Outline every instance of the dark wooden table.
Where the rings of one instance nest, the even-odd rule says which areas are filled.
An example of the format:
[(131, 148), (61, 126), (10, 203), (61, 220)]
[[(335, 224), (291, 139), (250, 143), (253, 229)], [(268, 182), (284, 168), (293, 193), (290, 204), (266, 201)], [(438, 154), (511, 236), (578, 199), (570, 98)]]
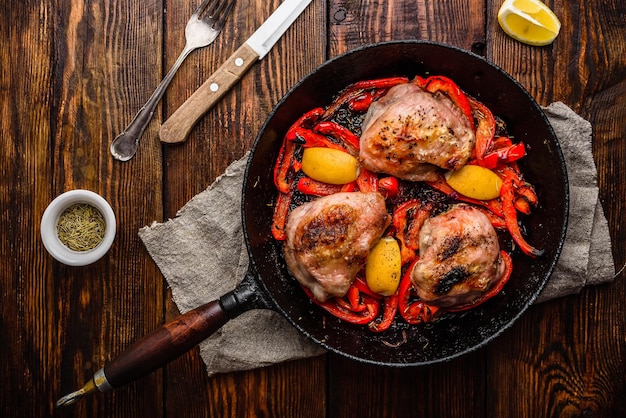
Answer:
[[(130, 343), (178, 314), (164, 279), (137, 235), (140, 227), (169, 218), (249, 149), (262, 123), (275, 104), (294, 83), (328, 58), (370, 42), (410, 38), (440, 41), (482, 54), (517, 78), (542, 105), (561, 100), (592, 123), (600, 196), (609, 223), (616, 266), (626, 263), (626, 136), (626, 4), (621, 0), (548, 1), (564, 25), (552, 47), (529, 47), (503, 34), (495, 19), (501, 1), (463, 0), (315, 1), (280, 41), (197, 126), (186, 144), (162, 147), (158, 139), (159, 125), (277, 8), (280, 0), (240, 0), (215, 44), (191, 55), (177, 74), (143, 138), (138, 155), (126, 164), (111, 159), (109, 144), (144, 103), (184, 46), (183, 27), (199, 1), (2, 0), (0, 19), (0, 169), (0, 298), (0, 415), (6, 417), (142, 417), (259, 416), (282, 417), (548, 417), (626, 417), (626, 285), (623, 272), (610, 284), (584, 289), (582, 293), (532, 307), (513, 327), (485, 348), (451, 362), (422, 368), (394, 369), (363, 365), (331, 354), (255, 370), (207, 377), (197, 349), (143, 379), (108, 394), (98, 394), (65, 409), (54, 409), (55, 400), (73, 390)], [(39, 222), (48, 203), (62, 192), (79, 188), (91, 189), (108, 199), (118, 217), (118, 232), (113, 247), (104, 258), (89, 267), (69, 267), (54, 261), (41, 244)]]

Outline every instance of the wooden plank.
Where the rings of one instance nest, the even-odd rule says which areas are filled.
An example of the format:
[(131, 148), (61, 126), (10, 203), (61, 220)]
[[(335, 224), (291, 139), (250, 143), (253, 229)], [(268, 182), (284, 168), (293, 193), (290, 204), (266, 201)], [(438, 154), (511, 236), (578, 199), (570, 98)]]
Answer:
[[(400, 369), (387, 369), (359, 364), (335, 356), (329, 357), (329, 417), (429, 416), (466, 417), (483, 415), (484, 409), (484, 356), (480, 353), (448, 364), (429, 367)], [(376, 42), (405, 39), (419, 39), (441, 42), (466, 49), (476, 48), (481, 49), (484, 42), (484, 17), (480, 11), (485, 7), (482, 1), (474, 1), (469, 4), (465, 1), (452, 2), (422, 1), (415, 2), (393, 1), (376, 3), (364, 2), (333, 1), (330, 7), (331, 32), (330, 37), (330, 55), (335, 56), (359, 46)], [(453, 392), (456, 387), (464, 396), (438, 396)]]
[[(57, 328), (62, 333), (58, 350), (62, 352), (60, 382), (63, 393), (73, 390), (131, 343), (160, 324), (164, 317), (163, 298), (164, 288), (155, 265), (149, 258), (137, 234), (139, 227), (161, 217), (162, 207), (160, 145), (155, 141), (157, 124), (153, 123), (147, 129), (137, 156), (128, 163), (115, 162), (109, 152), (109, 144), (126, 126), (160, 81), (160, 74), (153, 69), (159, 67), (162, 4), (119, 1), (111, 3), (66, 1), (61, 4), (48, 4), (47, 11), (54, 27), (54, 44), (51, 51), (52, 93), (59, 100), (51, 105), (51, 144), (47, 148), (53, 169), (54, 193), (77, 188), (87, 188), (100, 194), (108, 200), (117, 216), (118, 232), (113, 246), (105, 258), (86, 268), (71, 268), (52, 263), (48, 272), (56, 281), (55, 301), (59, 315)], [(162, 416), (160, 389), (162, 375), (158, 372), (113, 393), (86, 399), (74, 408), (73, 412), (98, 416), (127, 416), (139, 409), (152, 416)]]
[(359, 46), (372, 43), (392, 40), (415, 39), (440, 42), (470, 50), (483, 47), (485, 40), (484, 17), (484, 2), (475, 0), (471, 1), (456, 0), (447, 2), (423, 0), (419, 1), (408, 1), (392, 0), (384, 2), (357, 2), (342, 0), (330, 1), (329, 11), (330, 29), (330, 55), (334, 56)]
[[(612, 284), (584, 289), (580, 295), (563, 298), (534, 307), (489, 350), (489, 385), (486, 392), (499, 394), (488, 398), (488, 410), (497, 416), (621, 416), (626, 410), (625, 356), (620, 351), (626, 333), (625, 308), (620, 296), (626, 288), (622, 279)], [(553, 45), (543, 48), (531, 47), (511, 40), (498, 29), (493, 32), (493, 42), (488, 44), (487, 55), (524, 85), (540, 104), (546, 105), (553, 101), (562, 101), (591, 122), (594, 129), (593, 143), (599, 174), (600, 197), (609, 220), (617, 267), (625, 264), (624, 245), (626, 241), (622, 218), (612, 215), (623, 211), (624, 199), (615, 199), (610, 196), (621, 196), (626, 191), (622, 173), (625, 168), (624, 150), (616, 145), (622, 136), (626, 114), (625, 89), (626, 62), (622, 59), (612, 59), (612, 51), (624, 50), (626, 35), (623, 25), (610, 24), (626, 12), (623, 3), (609, 5), (603, 2), (591, 1), (565, 8), (553, 2), (546, 3), (555, 9), (563, 24), (560, 34)], [(490, 8), (491, 26), (496, 26), (495, 17), (500, 4), (493, 2)], [(600, 48), (595, 40), (605, 40)], [(608, 33), (618, 30), (622, 35)]]
[[(274, 106), (293, 84), (322, 62), (325, 52), (325, 16), (323, 2), (314, 1), (262, 61), (256, 63), (232, 90), (200, 120), (185, 143), (177, 145), (164, 145), (164, 177), (166, 185), (164, 197), (164, 218), (171, 217), (188, 201), (211, 184), (231, 163), (240, 158), (251, 148), (260, 128)], [(166, 367), (166, 410), (168, 415), (241, 417), (254, 415), (258, 411), (267, 411), (270, 416), (293, 416), (294, 411), (312, 417), (323, 416), (325, 363), (320, 359), (296, 362), (208, 378), (197, 349)], [(166, 94), (163, 116), (164, 121), (224, 61), (248, 38), (279, 5), (280, 1), (247, 0), (237, 2), (222, 32), (212, 45), (191, 55), (183, 66)], [(176, 2), (166, 16), (166, 61), (171, 64), (183, 45), (181, 32), (175, 28), (182, 28), (188, 18), (185, 6)], [(168, 318), (174, 317), (179, 311), (167, 296)], [(320, 39), (317, 43), (305, 42), (305, 39)], [(190, 395), (200, 401), (188, 402)]]
[(47, 391), (46, 384), (58, 389), (60, 352), (47, 348), (60, 344), (62, 337), (50, 331), (60, 316), (56, 300), (51, 297), (57, 284), (49, 260), (37, 235), (39, 231), (38, 224), (45, 208), (52, 197), (49, 186), (52, 181), (52, 162), (47, 153), (51, 140), (49, 114), (53, 99), (50, 88), (53, 82), (49, 68), (51, 60), (52, 42), (49, 36), (54, 23), (46, 15), (47, 3), (39, 6), (39, 2), (24, 2), (3, 11), (1, 30), (0, 57), (3, 63), (0, 72), (0, 104), (2, 117), (0, 121), (1, 146), (0, 218), (2, 238), (0, 242), (0, 292), (2, 296), (0, 328), (0, 355), (3, 359), (0, 368), (4, 387), (13, 389), (0, 391), (0, 415), (11, 416), (13, 411), (23, 411), (25, 415), (40, 416), (51, 414), (51, 401), (49, 392), (45, 402), (32, 402), (32, 398), (42, 399)]

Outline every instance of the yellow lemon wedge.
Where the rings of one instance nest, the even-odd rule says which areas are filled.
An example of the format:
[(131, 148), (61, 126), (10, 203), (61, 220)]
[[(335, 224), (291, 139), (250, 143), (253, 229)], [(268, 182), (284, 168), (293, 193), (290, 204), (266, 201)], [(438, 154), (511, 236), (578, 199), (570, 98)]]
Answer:
[(530, 45), (541, 46), (551, 44), (557, 36), (560, 30), (561, 24), (559, 20), (550, 8), (538, 0), (505, 0), (498, 12), (498, 21), (504, 32), (513, 38), (519, 41)]
[(314, 147), (310, 148), (305, 148), (303, 152), (301, 170), (308, 176), (315, 180), (331, 184), (345, 184), (356, 180), (358, 173), (358, 168), (359, 164), (357, 159), (346, 152), (334, 149), (319, 147)]
[(401, 261), (400, 248), (398, 242), (392, 237), (388, 236), (380, 239), (377, 244), (373, 247), (368, 256), (365, 268), (366, 283), (371, 290), (384, 296), (389, 296), (393, 295), (399, 286), (401, 275)]
[(500, 196), (500, 189), (502, 185), (502, 181), (500, 177), (492, 171), (483, 167), (475, 165), (466, 165), (458, 170), (447, 172), (445, 176), (448, 184), (459, 193), (468, 197), (480, 200), (488, 200), (496, 198)]

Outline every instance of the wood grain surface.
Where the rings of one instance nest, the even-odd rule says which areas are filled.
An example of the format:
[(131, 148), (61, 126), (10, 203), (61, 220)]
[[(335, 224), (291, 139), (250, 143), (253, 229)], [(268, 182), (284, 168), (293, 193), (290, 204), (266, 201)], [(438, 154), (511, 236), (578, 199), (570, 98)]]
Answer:
[[(626, 417), (626, 288), (623, 271), (612, 283), (584, 289), (581, 293), (533, 306), (515, 325), (483, 349), (444, 364), (418, 368), (386, 368), (362, 364), (331, 354), (248, 371), (207, 377), (197, 348), (160, 370), (113, 392), (95, 395), (63, 409), (53, 407), (57, 398), (74, 390), (132, 342), (179, 314), (165, 281), (136, 234), (141, 227), (174, 217), (179, 209), (247, 151), (272, 108), (297, 81), (326, 60), (361, 45), (384, 40), (423, 39), (443, 42), (483, 55), (517, 79), (542, 106), (560, 100), (593, 124), (593, 148), (601, 200), (609, 225), (617, 268), (626, 264), (626, 4), (622, 0), (546, 1), (563, 23), (559, 37), (551, 47), (530, 47), (505, 36), (495, 20), (501, 1), (463, 0), (315, 0), (264, 59), (256, 64), (224, 98), (200, 120), (185, 143), (163, 146), (158, 139), (159, 127), (280, 4), (280, 0), (239, 0), (223, 32), (211, 46), (191, 54), (175, 77), (143, 137), (137, 156), (125, 164), (114, 160), (109, 153), (110, 142), (127, 125), (152, 92), (184, 46), (184, 25), (200, 0), (158, 0), (1, 0), (0, 27), (0, 298), (0, 417), (525, 417)], [(68, 267), (52, 259), (41, 243), (39, 222), (48, 202), (64, 191), (82, 188), (98, 192), (110, 202), (117, 216), (118, 232), (112, 248), (104, 258), (87, 267)]]

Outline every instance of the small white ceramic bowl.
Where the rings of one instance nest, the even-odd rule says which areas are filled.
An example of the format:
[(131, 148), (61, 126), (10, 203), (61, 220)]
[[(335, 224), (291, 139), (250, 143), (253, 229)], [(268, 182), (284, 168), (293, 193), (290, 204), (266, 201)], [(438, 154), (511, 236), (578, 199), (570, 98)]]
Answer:
[[(74, 266), (82, 266), (90, 264), (98, 260), (108, 251), (112, 244), (116, 233), (116, 219), (113, 210), (107, 201), (99, 195), (91, 191), (78, 189), (67, 192), (60, 195), (51, 202), (43, 214), (41, 222), (41, 235), (43, 243), (48, 252), (57, 260), (67, 265)], [(104, 237), (101, 243), (93, 249), (85, 251), (74, 251), (63, 244), (59, 238), (57, 232), (57, 223), (60, 216), (66, 209), (75, 204), (81, 204), (79, 203), (88, 204), (98, 209), (104, 217), (106, 227)]]

